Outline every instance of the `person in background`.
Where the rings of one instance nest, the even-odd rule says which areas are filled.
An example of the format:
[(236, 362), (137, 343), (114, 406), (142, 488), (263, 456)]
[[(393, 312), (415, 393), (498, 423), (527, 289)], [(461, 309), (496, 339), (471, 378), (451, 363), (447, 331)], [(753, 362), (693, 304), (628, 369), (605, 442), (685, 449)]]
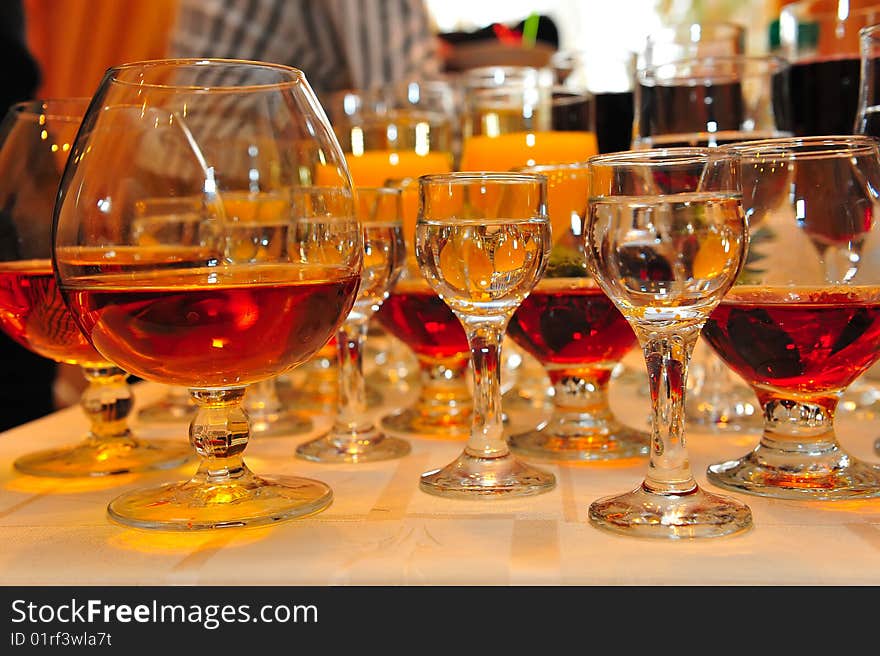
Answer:
[[(54, 411), (52, 385), (56, 369), (55, 363), (26, 350), (4, 334), (0, 332), (0, 357), (2, 361), (2, 375), (0, 379), (0, 430), (5, 430)], [(0, 110), (4, 116), (13, 104), (33, 98), (40, 81), (40, 70), (27, 45), (25, 34), (25, 14), (22, 0), (3, 0), (0, 4), (0, 59), (4, 64), (3, 83), (0, 87)], [(5, 216), (5, 208), (0, 207), (0, 230), (14, 229)]]
[(325, 102), (333, 92), (345, 89), (372, 89), (397, 82), (438, 73), (440, 66), (437, 42), (427, 6), (422, 0), (233, 0), (179, 0), (176, 22), (170, 37), (169, 50), (172, 57), (212, 57), (256, 60), (288, 65), (302, 70), (320, 99)]

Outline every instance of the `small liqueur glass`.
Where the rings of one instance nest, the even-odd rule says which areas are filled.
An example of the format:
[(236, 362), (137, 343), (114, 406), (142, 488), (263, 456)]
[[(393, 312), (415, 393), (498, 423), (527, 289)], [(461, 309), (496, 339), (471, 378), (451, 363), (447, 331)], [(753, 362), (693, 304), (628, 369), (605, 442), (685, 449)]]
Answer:
[(555, 476), (518, 460), (510, 451), (503, 434), (501, 399), (501, 343), (510, 317), (543, 273), (550, 250), (550, 229), (546, 209), (546, 178), (535, 174), (455, 173), (420, 177), (420, 200), (416, 234), (416, 255), (423, 274), (434, 291), (452, 309), (464, 328), (470, 349), (474, 388), (474, 410), (470, 436), (462, 454), (448, 466), (422, 474), (420, 486), (423, 491), (440, 496), (467, 498), (496, 498), (539, 494), (555, 487)]
[(530, 167), (521, 171), (545, 175), (548, 187), (548, 206), (553, 244), (548, 266), (543, 277), (513, 315), (507, 329), (507, 335), (524, 350), (536, 358), (546, 370), (554, 389), (552, 415), (535, 429), (510, 436), (508, 440), (514, 453), (529, 457), (559, 460), (606, 460), (647, 455), (649, 439), (648, 433), (624, 425), (613, 414), (608, 402), (608, 388), (613, 369), (638, 342), (625, 318), (588, 273), (583, 241), (590, 181), (588, 163), (576, 163)]
[(589, 267), (594, 278), (627, 319), (640, 341), (646, 362), (652, 406), (652, 433), (647, 476), (634, 491), (593, 501), (589, 510), (590, 521), (597, 527), (620, 534), (663, 539), (714, 537), (736, 533), (752, 525), (751, 513), (746, 504), (701, 490), (691, 472), (686, 444), (684, 410), (688, 362), (705, 320), (734, 282), (742, 268), (747, 248), (748, 232), (735, 173), (734, 159), (716, 149), (681, 148), (614, 153), (591, 158), (591, 193), (586, 241)]
[(400, 273), (404, 260), (401, 211), (401, 190), (394, 188), (376, 188), (356, 187), (355, 202), (358, 218), (363, 226), (364, 256), (362, 280), (354, 306), (339, 330), (336, 337), (339, 365), (339, 386), (335, 422), (329, 433), (299, 446), (296, 451), (297, 456), (313, 461), (358, 463), (399, 458), (410, 452), (410, 444), (405, 440), (386, 435), (376, 426), (369, 412), (363, 366), (363, 355), (368, 332), (368, 322), (385, 300), (391, 287)]

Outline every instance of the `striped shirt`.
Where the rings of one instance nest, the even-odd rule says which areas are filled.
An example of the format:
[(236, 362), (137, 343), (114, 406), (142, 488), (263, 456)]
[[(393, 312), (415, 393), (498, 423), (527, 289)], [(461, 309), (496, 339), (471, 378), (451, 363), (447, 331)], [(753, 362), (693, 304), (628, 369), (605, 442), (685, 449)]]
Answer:
[(180, 0), (176, 24), (171, 36), (170, 51), (173, 57), (212, 57), (256, 60), (290, 65), (303, 71), (313, 89), (324, 101), (332, 92), (344, 89), (371, 89), (402, 81), (434, 74), (439, 70), (439, 57), (427, 7), (423, 0)]

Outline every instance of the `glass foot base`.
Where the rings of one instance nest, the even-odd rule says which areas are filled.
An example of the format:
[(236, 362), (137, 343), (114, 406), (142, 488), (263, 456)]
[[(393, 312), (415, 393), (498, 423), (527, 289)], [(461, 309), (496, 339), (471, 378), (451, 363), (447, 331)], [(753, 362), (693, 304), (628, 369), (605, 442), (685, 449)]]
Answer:
[(817, 500), (842, 500), (875, 497), (880, 496), (880, 467), (853, 459), (838, 448), (821, 459), (805, 459), (801, 462), (788, 463), (768, 461), (761, 446), (741, 459), (711, 465), (707, 472), (707, 480), (720, 487), (756, 495), (784, 499)]
[(20, 457), (14, 463), (15, 469), (27, 475), (50, 477), (95, 477), (173, 468), (181, 465), (196, 455), (189, 443), (174, 441), (146, 441), (130, 439), (99, 442), (90, 440), (75, 446), (40, 451)]
[(615, 533), (639, 537), (671, 539), (717, 537), (734, 534), (749, 528), (752, 524), (751, 511), (747, 506), (733, 499), (709, 493), (697, 487), (689, 493), (674, 495), (664, 495), (651, 492), (643, 485), (629, 493), (600, 499), (592, 503), (589, 509), (589, 520), (594, 526)]
[(403, 437), (414, 436), (421, 436), (445, 439), (465, 439), (470, 436), (472, 420), (470, 412), (457, 414), (426, 415), (414, 408), (408, 408), (384, 417), (380, 421), (380, 425), (385, 432)]
[(529, 496), (547, 492), (554, 488), (556, 482), (554, 474), (527, 465), (510, 454), (505, 456), (490, 458), (476, 457), (463, 452), (457, 459), (442, 469), (427, 472), (421, 476), (420, 488), (424, 491), (438, 496), (467, 499)]
[(133, 491), (116, 498), (108, 506), (108, 515), (115, 521), (135, 528), (182, 531), (262, 526), (314, 514), (328, 507), (332, 500), (332, 490), (320, 481), (296, 477), (262, 478), (247, 472), (238, 478), (216, 482), (197, 477), (190, 481)]
[(511, 436), (508, 440), (511, 450), (516, 454), (531, 458), (572, 461), (594, 461), (620, 459), (647, 455), (651, 436), (647, 433), (619, 425), (610, 432), (597, 431), (580, 434), (567, 434), (554, 431), (552, 422), (548, 424), (536, 430)]
[(310, 418), (295, 412), (284, 412), (261, 417), (257, 415), (249, 415), (251, 437), (271, 437), (295, 435), (306, 433), (312, 430), (314, 424)]
[(307, 460), (318, 462), (337, 463), (356, 463), (381, 461), (399, 458), (408, 454), (411, 449), (409, 442), (396, 438), (387, 436), (374, 431), (367, 439), (352, 439), (347, 436), (341, 439), (337, 436), (327, 435), (300, 445), (296, 450), (296, 455)]

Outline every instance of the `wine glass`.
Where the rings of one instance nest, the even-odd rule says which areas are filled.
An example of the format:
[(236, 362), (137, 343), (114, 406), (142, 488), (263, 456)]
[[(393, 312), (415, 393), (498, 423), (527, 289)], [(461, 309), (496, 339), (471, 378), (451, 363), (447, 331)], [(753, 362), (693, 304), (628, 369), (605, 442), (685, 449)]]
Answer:
[(780, 12), (780, 28), (781, 54), (792, 64), (788, 84), (792, 105), (792, 132), (797, 136), (850, 134), (857, 115), (860, 71), (859, 32), (861, 28), (880, 22), (880, 4), (875, 0), (849, 0), (845, 3), (838, 0), (804, 0), (785, 5)]
[[(309, 358), (330, 339), (353, 305), (359, 283), (362, 254), (361, 230), (353, 211), (351, 183), (341, 151), (320, 105), (301, 71), (284, 66), (232, 60), (174, 59), (126, 64), (108, 69), (89, 107), (64, 174), (55, 211), (53, 260), (60, 288), (75, 318), (103, 356), (146, 380), (188, 387), (199, 408), (189, 428), (190, 440), (203, 461), (192, 480), (128, 492), (110, 502), (108, 512), (115, 521), (136, 527), (179, 531), (262, 525), (318, 512), (330, 504), (332, 492), (324, 483), (296, 477), (260, 477), (249, 470), (242, 457), (249, 438), (248, 416), (240, 407), (247, 385), (281, 374)], [(198, 240), (192, 244), (138, 244), (131, 231), (135, 205), (144, 198), (187, 198), (198, 207)], [(265, 233), (260, 261), (252, 262), (253, 232), (228, 215), (234, 205), (255, 211), (269, 196), (277, 203), (279, 225)]]
[(80, 366), (88, 383), (79, 402), (90, 422), (90, 432), (80, 444), (26, 454), (15, 461), (14, 468), (26, 474), (57, 477), (100, 476), (179, 466), (193, 455), (187, 445), (161, 441), (146, 441), (132, 434), (127, 421), (134, 400), (127, 382), (127, 374), (96, 352), (77, 326), (64, 304), (52, 271), (51, 254), (52, 212), (64, 165), (88, 104), (88, 99), (62, 98), (19, 103), (10, 109), (0, 127), (0, 216), (3, 228), (0, 232), (0, 328), (20, 344), (43, 357)]
[(548, 266), (543, 277), (513, 315), (507, 329), (508, 336), (543, 365), (554, 387), (553, 415), (536, 429), (509, 436), (508, 441), (514, 453), (537, 458), (569, 460), (602, 460), (647, 455), (649, 434), (623, 425), (614, 415), (608, 403), (608, 388), (613, 368), (638, 342), (625, 318), (589, 275), (583, 241), (590, 180), (588, 163), (576, 163), (530, 167), (521, 171), (545, 175), (548, 187), (548, 207), (553, 243)]
[(634, 491), (593, 501), (589, 511), (590, 521), (598, 527), (617, 533), (654, 538), (714, 537), (738, 532), (752, 525), (750, 509), (738, 501), (703, 491), (691, 474), (684, 429), (684, 408), (688, 363), (704, 321), (738, 277), (745, 258), (748, 234), (732, 159), (719, 149), (676, 148), (606, 154), (591, 158), (591, 195), (586, 239), (589, 268), (594, 278), (630, 323), (642, 346), (647, 368), (652, 406), (652, 432), (649, 467), (644, 481)]
[(434, 291), (456, 314), (468, 337), (474, 386), (474, 411), (470, 437), (462, 454), (448, 466), (422, 474), (420, 486), (424, 491), (441, 496), (469, 498), (480, 497), (509, 497), (543, 493), (555, 487), (555, 476), (519, 461), (511, 453), (503, 434), (500, 379), (501, 343), (509, 318), (542, 275), (550, 249), (550, 229), (546, 211), (546, 179), (541, 175), (492, 173), (457, 173), (420, 177), (420, 200), (416, 234), (416, 255), (423, 274)]
[[(683, 59), (665, 64), (650, 66), (639, 71), (637, 93), (639, 97), (634, 144), (634, 148), (643, 148), (686, 145), (715, 147), (727, 143), (745, 140), (788, 135), (783, 129), (789, 120), (790, 110), (787, 100), (785, 77), (790, 67), (778, 57), (734, 56), (717, 56)], [(700, 340), (697, 344), (691, 368), (691, 389), (686, 414), (688, 420), (709, 430), (728, 431), (759, 430), (758, 403), (750, 389), (733, 376), (729, 368)], [(761, 232), (752, 234), (753, 241), (761, 238)]]
[(321, 462), (365, 462), (398, 458), (410, 452), (410, 444), (404, 440), (386, 435), (376, 427), (369, 415), (363, 367), (363, 355), (369, 320), (382, 304), (400, 272), (404, 259), (404, 250), (401, 217), (401, 193), (399, 189), (356, 187), (355, 194), (357, 215), (363, 227), (364, 257), (362, 280), (354, 306), (340, 328), (336, 338), (339, 362), (339, 389), (335, 422), (329, 433), (299, 446), (296, 451), (297, 455), (306, 459)]
[(753, 246), (743, 274), (706, 323), (705, 337), (716, 352), (754, 388), (763, 409), (764, 429), (757, 447), (744, 457), (709, 466), (708, 480), (723, 487), (771, 497), (795, 499), (844, 499), (880, 496), (880, 467), (856, 460), (840, 447), (834, 432), (834, 415), (843, 390), (880, 358), (880, 223), (875, 220), (880, 209), (880, 152), (873, 137), (848, 135), (766, 140), (729, 146), (729, 152), (740, 160), (743, 202), (752, 229), (763, 229), (768, 238)]

